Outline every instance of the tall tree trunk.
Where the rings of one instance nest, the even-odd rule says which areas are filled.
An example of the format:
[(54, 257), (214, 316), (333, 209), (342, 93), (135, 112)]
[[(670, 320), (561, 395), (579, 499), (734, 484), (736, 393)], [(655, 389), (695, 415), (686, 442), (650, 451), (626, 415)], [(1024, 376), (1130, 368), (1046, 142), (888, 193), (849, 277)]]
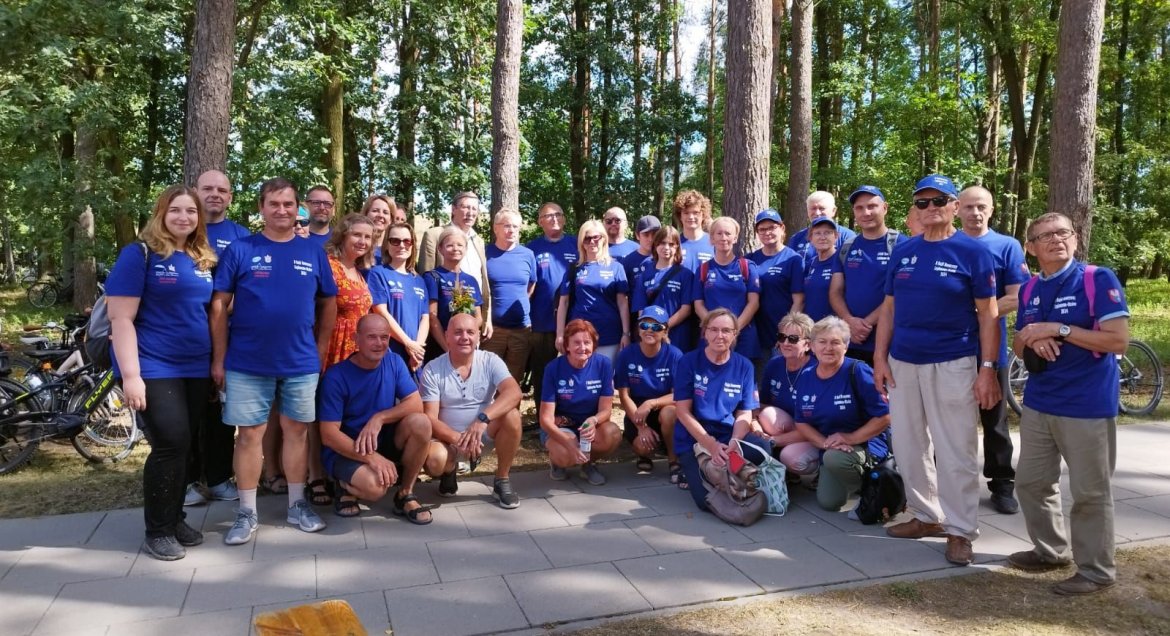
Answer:
[[(326, 169), (334, 197), (343, 211), (345, 204), (344, 105), (344, 86), (341, 74), (335, 67), (327, 77), (322, 97), (321, 114), (328, 140)], [(335, 47), (330, 47), (331, 51), (330, 56), (337, 55), (339, 50)]]
[(792, 89), (791, 93), (790, 168), (784, 215), (785, 223), (789, 232), (794, 233), (807, 224), (805, 201), (808, 195), (811, 178), (812, 120), (812, 35), (813, 5), (812, 0), (793, 0), (791, 17), (792, 23), (792, 62), (791, 67)]
[(413, 214), (416, 184), (413, 169), (416, 162), (417, 135), (416, 128), (420, 110), (417, 92), (417, 82), (420, 53), (415, 32), (416, 26), (413, 22), (413, 7), (410, 0), (404, 0), (401, 11), (401, 25), (399, 47), (400, 72), (399, 79), (399, 93), (396, 99), (396, 109), (398, 113), (397, 159), (400, 167), (397, 175), (398, 189), (397, 202), (404, 206), (409, 214)]
[(591, 65), (589, 40), (590, 30), (590, 0), (573, 0), (574, 32), (572, 51), (574, 63), (572, 101), (570, 112), (570, 173), (572, 185), (573, 209), (575, 222), (578, 227), (589, 218), (586, 196), (588, 167), (590, 151), (590, 97)]
[(146, 136), (141, 165), (141, 172), (139, 182), (142, 192), (150, 192), (154, 181), (155, 164), (160, 134), (160, 88), (163, 81), (163, 67), (162, 60), (156, 55), (152, 55), (144, 61), (150, 76), (150, 83), (145, 111), (146, 117)]
[(493, 64), (491, 101), (493, 146), (491, 162), (491, 181), (492, 185), (491, 210), (493, 214), (503, 208), (519, 212), (519, 143), (520, 139), (518, 105), (524, 12), (523, 0), (497, 0), (496, 53)]
[(1105, 0), (1065, 0), (1060, 16), (1051, 139), (1050, 180), (1048, 209), (1061, 211), (1070, 217), (1079, 236), (1079, 254), (1083, 259), (1089, 251), (1092, 217), (1097, 91), (1104, 17)]
[(110, 178), (106, 188), (113, 205), (112, 212), (115, 241), (118, 250), (133, 242), (138, 232), (136, 225), (136, 216), (128, 204), (129, 194), (124, 184), (125, 169), (119, 134), (117, 130), (104, 130), (99, 142), (103, 150), (105, 171)]
[(201, 173), (210, 169), (226, 171), (227, 151), (232, 95), (232, 75), (235, 56), (236, 0), (195, 0), (195, 24), (188, 91), (187, 111), (183, 175), (185, 183), (194, 184)]
[[(682, 94), (682, 70), (680, 38), (680, 17), (683, 10), (679, 0), (673, 0), (672, 49), (674, 73), (674, 79), (672, 87), (672, 103), (677, 104)], [(678, 191), (681, 177), (682, 133), (682, 125), (680, 119), (676, 116), (672, 116), (672, 127), (674, 131), (672, 162), (672, 189)], [(677, 107), (672, 107), (672, 113), (677, 113)]]
[(632, 5), (631, 27), (633, 36), (632, 65), (633, 105), (633, 121), (632, 142), (633, 158), (631, 166), (635, 196), (641, 196), (643, 179), (642, 158), (643, 147), (642, 124), (644, 80), (642, 62), (642, 31), (641, 12), (643, 0), (633, 0)]
[[(72, 302), (75, 310), (82, 313), (93, 305), (96, 298), (96, 262), (94, 254), (95, 240), (95, 215), (93, 207), (95, 171), (97, 167), (98, 133), (87, 124), (82, 124), (77, 127), (76, 166), (74, 190), (73, 221), (70, 228), (71, 243), (73, 294)], [(94, 79), (101, 79), (101, 67), (97, 67)]]
[(725, 182), (723, 193), (723, 215), (736, 219), (740, 224), (740, 247), (754, 243), (752, 218), (755, 212), (768, 206), (770, 155), (769, 81), (772, 69), (771, 6), (769, 0), (737, 0), (728, 3), (727, 70), (727, 105), (724, 126), (724, 150), (723, 171)]
[(708, 61), (707, 112), (706, 169), (707, 167), (706, 194), (710, 200), (714, 198), (715, 189), (716, 118), (715, 108), (716, 94), (716, 60), (717, 0), (711, 0), (708, 39), (708, 47), (709, 57)]
[[(669, 8), (669, 0), (660, 0), (660, 15), (655, 27), (656, 37), (655, 88), (652, 101), (652, 110), (657, 113), (659, 122), (664, 119), (662, 115), (665, 109), (667, 50), (669, 46), (669, 38), (664, 29), (665, 16)], [(654, 137), (654, 146), (652, 150), (654, 187), (652, 211), (659, 216), (663, 216), (665, 201), (665, 184), (666, 136), (660, 129)]]
[(610, 167), (611, 153), (610, 143), (611, 131), (611, 113), (613, 65), (612, 58), (613, 52), (611, 48), (616, 46), (613, 29), (615, 13), (614, 0), (605, 0), (604, 21), (604, 32), (605, 44), (599, 55), (599, 64), (602, 75), (600, 108), (597, 186), (597, 193), (602, 201), (606, 201), (606, 184)]
[(1128, 53), (1130, 16), (1131, 15), (1130, 0), (1122, 0), (1117, 51), (1117, 68), (1114, 89), (1113, 133), (1111, 141), (1112, 149), (1121, 163), (1116, 169), (1116, 177), (1111, 189), (1111, 201), (1115, 208), (1121, 209), (1127, 173), (1125, 156), (1125, 133), (1124, 129), (1127, 73), (1126, 69)]
[(0, 217), (0, 240), (3, 244), (4, 283), (9, 285), (17, 283), (18, 277), (15, 262), (15, 257), (11, 235), (11, 222), (8, 214), (2, 214)]
[(816, 55), (815, 65), (816, 83), (821, 88), (821, 95), (817, 102), (818, 136), (817, 169), (815, 173), (818, 189), (827, 189), (828, 185), (825, 181), (831, 163), (830, 155), (832, 128), (832, 101), (830, 93), (831, 72), (830, 68), (832, 63), (829, 31), (831, 24), (828, 15), (829, 3), (824, 0), (816, 3), (814, 11), (815, 21)]
[[(358, 136), (360, 122), (354, 112), (353, 103), (345, 102), (343, 112), (343, 128), (344, 168), (345, 182), (351, 186), (346, 191), (348, 199), (347, 205), (338, 200), (338, 205), (344, 205), (346, 210), (360, 210), (366, 196), (361, 186), (363, 173), (360, 157), (360, 144)], [(372, 166), (372, 157), (369, 165)]]
[(786, 99), (787, 72), (784, 31), (786, 15), (786, 0), (772, 0), (772, 47), (773, 63), (770, 81), (770, 101), (769, 110), (771, 121), (771, 142), (781, 160), (785, 158), (787, 151), (787, 144), (785, 132), (786, 118)]

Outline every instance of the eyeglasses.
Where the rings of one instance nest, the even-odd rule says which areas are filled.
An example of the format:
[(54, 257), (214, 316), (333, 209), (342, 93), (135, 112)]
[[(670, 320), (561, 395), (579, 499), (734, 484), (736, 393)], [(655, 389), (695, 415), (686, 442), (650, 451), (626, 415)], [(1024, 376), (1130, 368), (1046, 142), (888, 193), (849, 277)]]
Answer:
[(804, 337), (799, 335), (791, 335), (780, 333), (778, 335), (778, 343), (782, 342), (786, 342), (789, 344), (796, 344), (805, 339)]
[(1076, 234), (1073, 230), (1065, 228), (1041, 233), (1033, 237), (1028, 239), (1028, 241), (1033, 242), (1045, 243), (1053, 240), (1054, 238), (1058, 240), (1065, 240)]
[(583, 237), (583, 242), (588, 243), (593, 243), (600, 242), (603, 236), (600, 235), (592, 235)]
[(613, 224), (620, 224), (623, 220), (619, 218), (614, 217), (604, 219), (604, 224), (608, 225)]
[(408, 238), (401, 238), (391, 237), (386, 239), (386, 242), (393, 247), (411, 247), (413, 243), (412, 239)]
[(542, 220), (550, 220), (560, 218), (564, 218), (564, 213), (549, 213), (540, 216), (539, 218)]
[(334, 208), (335, 203), (331, 201), (326, 200), (314, 199), (310, 199), (305, 201), (310, 205), (317, 207), (322, 207), (328, 209)]
[(641, 321), (638, 326), (642, 331), (651, 331), (656, 333), (664, 331), (668, 328), (661, 323), (655, 322)]
[(923, 210), (927, 209), (932, 204), (936, 207), (941, 208), (950, 202), (951, 198), (945, 195), (942, 195), (930, 198), (915, 199), (914, 204), (918, 209)]
[(737, 329), (733, 328), (708, 327), (705, 332), (712, 333), (718, 335), (735, 335)]

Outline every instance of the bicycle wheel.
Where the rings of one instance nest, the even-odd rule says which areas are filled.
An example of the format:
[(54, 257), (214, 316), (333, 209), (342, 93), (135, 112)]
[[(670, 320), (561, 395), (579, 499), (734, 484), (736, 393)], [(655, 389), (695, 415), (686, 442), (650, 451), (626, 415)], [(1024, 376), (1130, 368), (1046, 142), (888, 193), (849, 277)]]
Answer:
[[(0, 426), (0, 475), (15, 471), (28, 462), (38, 447), (43, 435), (43, 423), (39, 423), (18, 420)], [(35, 396), (18, 404), (11, 404), (12, 399), (29, 391), (21, 384), (0, 377), (0, 419), (16, 418), (19, 414), (40, 410), (39, 403)]]
[[(97, 463), (119, 462), (131, 453), (141, 436), (132, 411), (128, 408), (121, 388), (115, 384), (99, 405), (88, 416), (84, 427), (71, 437), (71, 441), (77, 452), (90, 462)], [(96, 383), (91, 376), (82, 376), (76, 384), (69, 400), (68, 412), (83, 411), (85, 400)]]
[(1011, 409), (1018, 415), (1022, 415), (1022, 410), (1024, 389), (1028, 378), (1028, 372), (1022, 360), (1013, 353), (1015, 352), (1009, 352), (1009, 362), (1007, 382), (1009, 390), (1005, 393), (1005, 397)]
[(27, 296), (29, 303), (35, 307), (42, 309), (52, 307), (58, 300), (59, 291), (56, 285), (50, 282), (40, 282), (33, 285), (28, 289)]
[(1121, 356), (1118, 362), (1120, 379), (1120, 409), (1122, 413), (1133, 415), (1147, 415), (1153, 412), (1159, 403), (1163, 393), (1164, 381), (1162, 365), (1153, 349), (1141, 341), (1131, 340), (1125, 355)]

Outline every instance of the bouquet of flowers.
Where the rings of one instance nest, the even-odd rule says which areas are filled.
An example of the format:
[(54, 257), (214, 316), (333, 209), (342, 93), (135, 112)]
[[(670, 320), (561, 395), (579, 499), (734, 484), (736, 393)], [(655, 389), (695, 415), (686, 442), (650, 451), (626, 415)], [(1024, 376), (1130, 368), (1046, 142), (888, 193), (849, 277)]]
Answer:
[(449, 306), (452, 315), (460, 313), (475, 314), (475, 298), (473, 293), (461, 283), (463, 282), (457, 278)]

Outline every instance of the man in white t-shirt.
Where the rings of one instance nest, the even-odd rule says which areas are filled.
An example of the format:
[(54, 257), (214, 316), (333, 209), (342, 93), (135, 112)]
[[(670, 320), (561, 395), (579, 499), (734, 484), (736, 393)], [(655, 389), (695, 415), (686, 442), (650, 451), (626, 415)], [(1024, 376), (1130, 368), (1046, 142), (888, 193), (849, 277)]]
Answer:
[(433, 438), (447, 446), (446, 466), (439, 483), (439, 496), (450, 497), (457, 493), (456, 460), (462, 455), (476, 462), (485, 450), (485, 445), (495, 444), (497, 459), (493, 495), (501, 507), (509, 509), (518, 507), (519, 499), (510, 483), (509, 472), (520, 444), (521, 424), (519, 409), (521, 388), (498, 355), (477, 348), (479, 337), (475, 318), (468, 314), (454, 314), (449, 322), (445, 334), (448, 351), (425, 366), (421, 374), (420, 388), (424, 411), (431, 418)]

